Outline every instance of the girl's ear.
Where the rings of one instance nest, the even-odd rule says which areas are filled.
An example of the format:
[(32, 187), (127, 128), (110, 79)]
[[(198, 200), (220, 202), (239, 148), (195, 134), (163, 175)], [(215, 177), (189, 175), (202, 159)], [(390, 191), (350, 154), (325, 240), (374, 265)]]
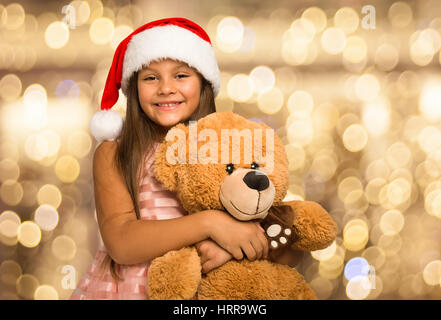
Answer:
[(187, 146), (188, 128), (183, 124), (179, 124), (169, 130), (164, 140), (157, 150), (155, 155), (154, 172), (155, 178), (162, 183), (165, 188), (171, 191), (175, 191), (178, 187), (179, 177), (178, 178), (179, 170), (188, 162)]

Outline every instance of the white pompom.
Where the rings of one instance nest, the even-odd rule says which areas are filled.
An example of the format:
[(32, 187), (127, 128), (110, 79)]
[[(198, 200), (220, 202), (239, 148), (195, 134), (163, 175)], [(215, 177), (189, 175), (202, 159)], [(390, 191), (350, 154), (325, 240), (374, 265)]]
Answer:
[(123, 119), (119, 113), (115, 111), (111, 110), (103, 110), (94, 114), (90, 122), (89, 128), (91, 133), (99, 143), (103, 141), (112, 141), (116, 140), (119, 136), (121, 132), (123, 124)]

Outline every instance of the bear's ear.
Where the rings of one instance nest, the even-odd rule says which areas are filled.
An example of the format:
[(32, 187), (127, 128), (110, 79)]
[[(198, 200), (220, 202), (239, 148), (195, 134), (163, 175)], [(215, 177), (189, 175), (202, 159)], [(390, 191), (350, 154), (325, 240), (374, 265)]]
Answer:
[(180, 124), (170, 129), (161, 145), (158, 148), (155, 154), (154, 171), (155, 178), (168, 190), (175, 191), (177, 187), (178, 183), (179, 168), (182, 168), (182, 164), (186, 163), (188, 158), (187, 151), (187, 143), (188, 129), (184, 124)]

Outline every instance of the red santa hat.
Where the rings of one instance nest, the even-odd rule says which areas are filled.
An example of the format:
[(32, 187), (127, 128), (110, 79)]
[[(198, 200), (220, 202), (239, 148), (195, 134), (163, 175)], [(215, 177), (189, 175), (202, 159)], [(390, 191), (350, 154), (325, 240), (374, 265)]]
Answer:
[(199, 25), (185, 18), (168, 18), (150, 22), (140, 27), (134, 31), (119, 44), (116, 50), (107, 78), (101, 102), (101, 110), (92, 117), (90, 124), (90, 130), (93, 136), (100, 142), (104, 140), (114, 141), (121, 132), (123, 122), (122, 118), (118, 112), (110, 110), (117, 101), (119, 96), (119, 88), (127, 97), (128, 82), (133, 73), (142, 69), (143, 65), (147, 65), (151, 62), (163, 58), (169, 58), (185, 62), (191, 67), (195, 68), (211, 84), (215, 97), (218, 93), (220, 85), (220, 74), (212, 44), (208, 35)]

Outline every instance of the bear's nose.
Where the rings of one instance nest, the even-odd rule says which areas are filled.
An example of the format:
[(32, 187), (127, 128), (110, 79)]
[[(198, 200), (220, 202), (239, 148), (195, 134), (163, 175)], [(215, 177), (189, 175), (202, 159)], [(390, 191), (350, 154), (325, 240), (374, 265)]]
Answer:
[(244, 176), (243, 180), (249, 188), (254, 189), (258, 191), (266, 190), (269, 186), (269, 180), (267, 176), (261, 173), (257, 173), (257, 171), (250, 171)]

